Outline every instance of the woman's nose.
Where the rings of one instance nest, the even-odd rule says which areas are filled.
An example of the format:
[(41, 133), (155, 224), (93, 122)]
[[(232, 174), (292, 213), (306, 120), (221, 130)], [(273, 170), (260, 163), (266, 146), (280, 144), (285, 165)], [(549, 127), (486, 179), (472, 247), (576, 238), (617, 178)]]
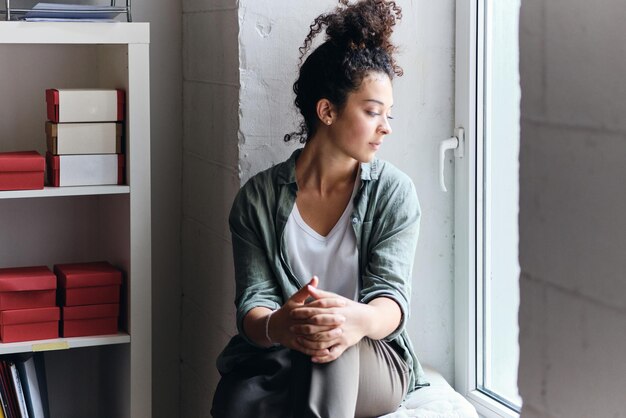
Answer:
[(388, 135), (392, 133), (392, 127), (391, 127), (389, 119), (386, 117), (384, 117), (383, 122), (380, 127), (380, 132), (386, 135)]

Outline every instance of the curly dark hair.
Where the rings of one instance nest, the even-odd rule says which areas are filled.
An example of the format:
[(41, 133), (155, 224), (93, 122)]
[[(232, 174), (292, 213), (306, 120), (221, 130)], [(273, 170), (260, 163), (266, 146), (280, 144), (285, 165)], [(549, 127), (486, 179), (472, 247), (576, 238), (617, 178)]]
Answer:
[[(390, 79), (403, 73), (393, 56), (397, 48), (391, 43), (390, 38), (396, 22), (402, 18), (401, 8), (394, 1), (378, 0), (361, 0), (351, 6), (347, 0), (339, 0), (339, 6), (332, 12), (318, 16), (310, 26), (310, 30), (300, 50), (299, 76), (292, 87), (296, 97), (294, 102), (304, 119), (300, 124), (299, 130), (285, 135), (285, 142), (298, 137), (301, 143), (305, 143), (315, 132), (319, 123), (316, 110), (317, 102), (324, 97), (341, 110), (345, 104), (349, 93), (358, 89), (368, 72), (379, 72), (387, 74)], [(303, 61), (314, 39), (325, 27), (326, 41), (317, 48)]]

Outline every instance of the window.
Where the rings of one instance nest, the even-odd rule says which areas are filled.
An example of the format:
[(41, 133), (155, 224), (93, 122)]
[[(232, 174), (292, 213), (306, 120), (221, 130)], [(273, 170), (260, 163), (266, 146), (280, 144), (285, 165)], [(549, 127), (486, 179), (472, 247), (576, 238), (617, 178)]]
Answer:
[(482, 416), (518, 417), (522, 402), (517, 390), (517, 372), (519, 353), (517, 316), (519, 301), (518, 233), (517, 229), (518, 203), (519, 101), (520, 97), (518, 69), (518, 23), (520, 0), (458, 0), (457, 4), (456, 45), (456, 124), (465, 130), (464, 151), (455, 163), (455, 326), (456, 330), (455, 379), (456, 388), (473, 402)]

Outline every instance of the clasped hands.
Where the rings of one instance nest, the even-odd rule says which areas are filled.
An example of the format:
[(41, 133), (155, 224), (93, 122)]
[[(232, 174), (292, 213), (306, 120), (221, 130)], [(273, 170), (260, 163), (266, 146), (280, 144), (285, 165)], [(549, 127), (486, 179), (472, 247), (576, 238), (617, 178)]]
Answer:
[[(311, 281), (297, 292), (278, 310), (270, 318), (268, 332), (272, 340), (284, 346), (301, 352), (310, 356), (312, 361), (316, 363), (328, 363), (338, 358), (346, 349), (360, 341), (366, 334), (367, 321), (365, 320), (368, 306), (354, 301), (333, 293), (317, 289), (319, 279), (314, 276)], [(307, 302), (310, 298), (314, 300)]]

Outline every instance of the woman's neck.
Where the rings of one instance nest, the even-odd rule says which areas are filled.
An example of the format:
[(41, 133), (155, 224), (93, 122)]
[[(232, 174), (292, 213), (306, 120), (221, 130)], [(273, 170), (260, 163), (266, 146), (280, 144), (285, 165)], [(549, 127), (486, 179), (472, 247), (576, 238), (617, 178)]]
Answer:
[(296, 177), (299, 189), (304, 190), (315, 191), (321, 195), (331, 194), (338, 189), (342, 189), (347, 186), (351, 188), (354, 183), (359, 164), (358, 161), (339, 152), (327, 139), (314, 136), (308, 140), (296, 163)]

